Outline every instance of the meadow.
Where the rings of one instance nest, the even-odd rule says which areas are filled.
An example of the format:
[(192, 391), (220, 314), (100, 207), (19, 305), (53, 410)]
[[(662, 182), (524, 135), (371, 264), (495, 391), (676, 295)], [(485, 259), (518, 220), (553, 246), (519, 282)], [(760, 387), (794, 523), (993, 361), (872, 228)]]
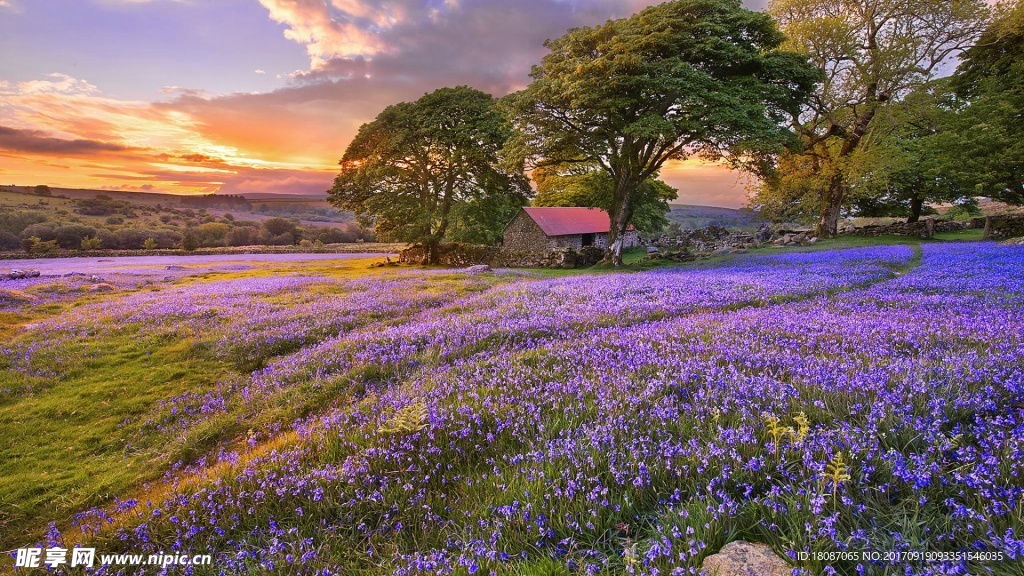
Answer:
[[(792, 564), (795, 574), (1023, 574), (1024, 533), (1024, 247), (975, 242), (923, 242), (849, 246), (834, 242), (808, 251), (769, 250), (658, 270), (547, 273), (509, 270), (472, 275), (447, 269), (367, 269), (365, 261), (293, 263), (211, 271), (127, 269), (107, 278), (119, 292), (83, 294), (84, 279), (47, 277), (3, 283), (37, 299), (0, 299), (0, 549), (85, 545), (107, 552), (214, 554), (213, 564), (184, 574), (696, 574), (704, 558), (734, 539), (764, 542)], [(811, 553), (863, 552), (861, 561)]]

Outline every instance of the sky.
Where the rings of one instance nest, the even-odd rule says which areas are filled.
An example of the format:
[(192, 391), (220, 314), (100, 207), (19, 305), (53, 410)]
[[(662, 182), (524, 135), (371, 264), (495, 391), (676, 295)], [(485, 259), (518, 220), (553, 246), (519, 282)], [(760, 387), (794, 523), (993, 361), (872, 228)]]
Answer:
[[(656, 0), (0, 0), (0, 184), (179, 193), (322, 193), (330, 186), (345, 148), (358, 129), (390, 104), (414, 99), (444, 86), (468, 85), (498, 96), (526, 87), (529, 70), (546, 52), (543, 42), (577, 26), (593, 25), (632, 14)], [(691, 160), (666, 166), (661, 178), (680, 190), (679, 202), (732, 207), (742, 206), (746, 193), (741, 176), (722, 167)], [(766, 0), (746, 0), (747, 8), (762, 9)]]

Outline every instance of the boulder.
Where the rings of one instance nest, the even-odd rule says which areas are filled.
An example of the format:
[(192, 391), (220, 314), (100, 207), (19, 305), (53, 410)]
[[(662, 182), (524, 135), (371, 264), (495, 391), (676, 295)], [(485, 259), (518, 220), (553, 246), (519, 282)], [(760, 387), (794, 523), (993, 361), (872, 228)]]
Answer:
[(178, 265), (169, 265), (165, 266), (166, 271), (167, 270), (182, 270), (186, 269), (182, 266)]
[(718, 553), (705, 558), (701, 568), (710, 576), (788, 576), (792, 573), (792, 569), (785, 561), (778, 557), (770, 547), (764, 544), (741, 541), (734, 541), (723, 547)]
[(485, 264), (480, 264), (482, 265), (477, 265), (471, 266), (465, 269), (465, 272), (471, 274), (476, 274), (485, 272), (489, 272), (491, 270), (490, 266)]
[(108, 283), (98, 283), (88, 287), (87, 290), (91, 292), (112, 292), (117, 290), (116, 287)]
[(0, 302), (37, 302), (39, 298), (31, 294), (18, 290), (0, 289)]

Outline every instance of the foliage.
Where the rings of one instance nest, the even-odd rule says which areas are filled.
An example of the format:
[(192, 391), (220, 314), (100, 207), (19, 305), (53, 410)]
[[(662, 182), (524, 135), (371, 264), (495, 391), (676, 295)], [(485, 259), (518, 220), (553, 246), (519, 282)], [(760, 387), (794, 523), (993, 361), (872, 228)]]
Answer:
[(195, 233), (191, 228), (183, 234), (181, 241), (181, 248), (187, 251), (193, 251), (200, 247), (199, 241)]
[(48, 197), (52, 196), (52, 192), (49, 186), (45, 185), (38, 185), (33, 188), (33, 192), (35, 195)]
[[(81, 239), (80, 248), (83, 250), (96, 250), (102, 248), (103, 242), (101, 238), (94, 236), (86, 237)], [(154, 244), (151, 248), (155, 248), (155, 241)]]
[[(532, 203), (535, 206), (572, 206), (595, 207), (610, 211), (614, 194), (615, 183), (605, 170), (572, 165), (565, 173), (560, 173), (556, 167), (541, 167), (534, 170), (533, 175), (537, 188), (537, 193)], [(640, 184), (633, 202), (634, 212), (632, 223), (639, 232), (659, 233), (669, 221), (665, 214), (670, 210), (668, 203), (677, 198), (677, 190), (662, 181), (652, 177)]]
[[(442, 88), (415, 101), (389, 106), (373, 121), (362, 126), (341, 160), (342, 169), (329, 193), (329, 200), (336, 206), (356, 213), (362, 222), (373, 225), (378, 237), (396, 241), (419, 242), (435, 245), (448, 236), (454, 207), (464, 218), (464, 229), (470, 231), (485, 226), (492, 236), (505, 222), (487, 222), (484, 211), (490, 208), (521, 205), (531, 191), (520, 169), (505, 170), (498, 165), (497, 154), (511, 133), (491, 96), (471, 87)], [(467, 235), (487, 235), (478, 230)]]
[[(931, 78), (946, 58), (974, 42), (983, 25), (987, 11), (984, 0), (928, 0), (910, 3), (903, 0), (771, 0), (769, 8), (788, 37), (787, 47), (807, 56), (824, 76), (819, 89), (800, 114), (793, 117), (793, 128), (800, 134), (806, 159), (791, 158), (778, 167), (783, 174), (767, 181), (755, 198), (755, 204), (769, 207), (765, 214), (780, 216), (795, 213), (802, 218), (813, 205), (809, 197), (817, 196), (816, 236), (829, 237), (836, 233), (837, 222), (857, 180), (854, 156), (870, 150), (873, 141), (868, 136), (879, 112)], [(790, 166), (798, 169), (785, 174)]]
[(960, 178), (974, 187), (974, 193), (1014, 204), (1024, 204), (1024, 86), (1024, 2), (1018, 0), (999, 5), (995, 17), (976, 45), (967, 50), (953, 80), (957, 93), (965, 102), (956, 117), (958, 131), (944, 143), (951, 156), (958, 159), (954, 166), (958, 170)]
[(777, 50), (784, 38), (768, 15), (743, 9), (739, 0), (679, 0), (650, 7), (631, 17), (592, 28), (577, 28), (545, 45), (551, 52), (531, 71), (533, 81), (525, 91), (507, 97), (506, 105), (518, 130), (507, 149), (508, 157), (516, 163), (525, 159), (538, 166), (580, 163), (599, 166), (615, 184), (609, 211), (613, 226), (607, 259), (621, 264), (619, 237), (624, 233), (634, 214), (642, 183), (657, 175), (665, 162), (695, 155), (711, 159), (726, 158), (735, 165), (757, 169), (792, 136), (780, 125), (785, 116), (796, 112), (816, 77), (802, 57)]

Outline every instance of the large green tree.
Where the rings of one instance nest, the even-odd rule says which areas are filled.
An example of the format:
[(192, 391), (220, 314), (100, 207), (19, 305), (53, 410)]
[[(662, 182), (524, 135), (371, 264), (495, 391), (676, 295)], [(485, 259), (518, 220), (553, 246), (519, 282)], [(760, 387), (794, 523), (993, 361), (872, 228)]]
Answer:
[[(820, 70), (824, 79), (808, 106), (792, 120), (794, 128), (802, 137), (805, 159), (793, 159), (788, 163), (800, 165), (804, 170), (775, 181), (788, 186), (790, 192), (799, 189), (818, 196), (816, 234), (821, 237), (835, 236), (839, 216), (856, 180), (855, 158), (874, 142), (869, 136), (879, 112), (934, 76), (943, 62), (975, 41), (984, 25), (988, 11), (984, 0), (772, 0), (769, 7), (789, 39), (786, 46), (807, 56)], [(771, 188), (770, 180), (765, 200), (793, 195)]]
[(449, 236), (453, 212), (471, 218), (473, 205), (485, 209), (494, 204), (524, 204), (531, 193), (528, 181), (520, 169), (499, 167), (498, 154), (511, 134), (511, 129), (498, 110), (495, 99), (480, 91), (463, 86), (437, 90), (413, 102), (389, 106), (373, 121), (362, 126), (340, 161), (341, 171), (328, 193), (330, 202), (342, 209), (354, 212), (363, 224), (373, 225), (378, 238), (407, 242), (421, 242), (428, 246), (431, 260), (436, 260), (436, 245)]
[(990, 25), (976, 44), (964, 53), (962, 63), (953, 79), (953, 85), (962, 101), (957, 118), (957, 131), (946, 140), (947, 150), (959, 160), (954, 165), (961, 180), (973, 186), (976, 194), (1015, 204), (1024, 204), (1024, 2), (1018, 1), (1000, 4)]
[(643, 183), (656, 176), (666, 162), (696, 155), (712, 159), (727, 158), (738, 165), (759, 166), (767, 153), (776, 151), (789, 135), (781, 122), (800, 107), (818, 77), (803, 57), (777, 50), (784, 38), (769, 15), (742, 9), (740, 0), (677, 0), (645, 9), (632, 17), (608, 22), (601, 26), (573, 29), (564, 36), (544, 44), (551, 52), (532, 70), (530, 87), (507, 98), (506, 103), (517, 130), (506, 152), (511, 160), (527, 159), (530, 166), (585, 164), (599, 166), (615, 184), (609, 209), (612, 226), (606, 260), (621, 265), (621, 238), (633, 218)]

